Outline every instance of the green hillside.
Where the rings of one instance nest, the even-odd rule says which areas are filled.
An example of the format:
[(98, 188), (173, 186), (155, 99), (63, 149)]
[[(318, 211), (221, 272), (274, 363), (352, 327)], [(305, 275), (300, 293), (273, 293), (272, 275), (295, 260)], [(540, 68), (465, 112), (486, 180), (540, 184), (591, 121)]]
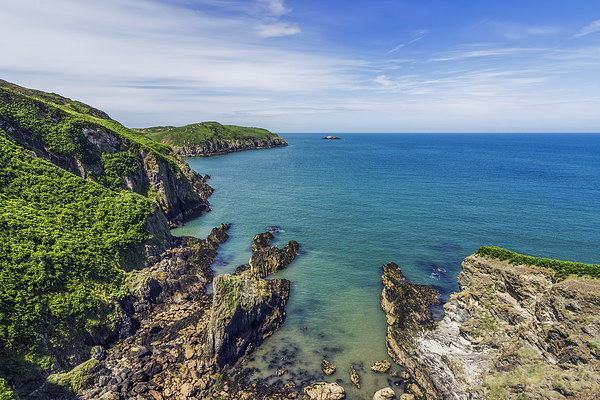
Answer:
[[(129, 251), (145, 241), (148, 235), (144, 228), (146, 218), (157, 208), (151, 201), (139, 195), (123, 190), (115, 191), (73, 175), (67, 172), (14, 143), (4, 130), (0, 130), (0, 375), (13, 383), (33, 376), (42, 369), (48, 369), (52, 361), (51, 353), (82, 334), (94, 332), (113, 311), (111, 301), (123, 295), (120, 289), (124, 274), (119, 261)], [(45, 342), (39, 341), (41, 337), (52, 338)]]
[(140, 129), (136, 129), (137, 132), (143, 133), (157, 142), (174, 146), (187, 146), (200, 145), (214, 138), (227, 140), (234, 139), (243, 141), (250, 139), (256, 139), (279, 138), (279, 136), (267, 130), (261, 128), (243, 127), (232, 125), (222, 125), (217, 122), (203, 122), (179, 127), (167, 126), (163, 126)]
[[(25, 391), (35, 388), (26, 386), (55, 367), (66, 368), (89, 355), (89, 340), (108, 340), (116, 334), (120, 310), (116, 303), (128, 294), (123, 283), (129, 269), (145, 257), (144, 249), (150, 240), (159, 243), (148, 230), (148, 218), (160, 212), (155, 201), (157, 196), (149, 189), (145, 196), (124, 189), (123, 179), (139, 168), (140, 154), (151, 154), (177, 172), (184, 165), (171, 149), (125, 127), (93, 107), (56, 95), (19, 87), (0, 80), (0, 399), (11, 398), (9, 386), (16, 385)], [(60, 166), (75, 160), (97, 169), (85, 179), (68, 172)], [(125, 149), (110, 153), (103, 152), (102, 145), (85, 136), (90, 131), (103, 133), (102, 140), (112, 140), (114, 145)], [(163, 231), (168, 231), (165, 218), (158, 219)], [(172, 179), (185, 179), (181, 173), (173, 172)]]

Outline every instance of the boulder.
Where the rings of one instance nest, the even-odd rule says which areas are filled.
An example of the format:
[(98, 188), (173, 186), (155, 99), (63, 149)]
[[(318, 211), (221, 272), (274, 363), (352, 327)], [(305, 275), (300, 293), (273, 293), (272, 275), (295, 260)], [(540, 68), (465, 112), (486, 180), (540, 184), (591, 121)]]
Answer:
[(380, 390), (375, 393), (373, 397), (373, 400), (391, 400), (395, 398), (395, 393), (390, 387), (386, 387), (386, 388)]
[(302, 399), (309, 400), (339, 400), (345, 398), (345, 392), (343, 388), (336, 383), (319, 382), (304, 388), (305, 395)]

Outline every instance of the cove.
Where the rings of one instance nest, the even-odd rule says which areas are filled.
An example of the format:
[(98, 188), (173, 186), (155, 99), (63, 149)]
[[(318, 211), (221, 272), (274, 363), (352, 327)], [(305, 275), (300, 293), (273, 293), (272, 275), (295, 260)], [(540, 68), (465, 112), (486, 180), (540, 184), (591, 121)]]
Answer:
[[(326, 380), (341, 380), (349, 399), (369, 398), (377, 390), (394, 383), (368, 369), (377, 360), (388, 359), (385, 344), (386, 323), (378, 301), (381, 290), (381, 264), (393, 261), (402, 266), (403, 273), (414, 283), (433, 284), (446, 298), (458, 288), (456, 281), (462, 259), (484, 245), (494, 245), (531, 255), (599, 264), (597, 249), (600, 238), (600, 135), (558, 134), (336, 134), (341, 140), (321, 140), (322, 134), (285, 134), (288, 147), (238, 153), (218, 157), (185, 159), (196, 172), (211, 175), (211, 212), (172, 232), (177, 235), (207, 236), (213, 226), (232, 222), (229, 241), (220, 247), (218, 260), (213, 266), (217, 274), (232, 273), (237, 266), (249, 262), (251, 237), (273, 225), (282, 228), (274, 243), (282, 246), (291, 239), (300, 242), (300, 254), (288, 268), (272, 276), (291, 280), (292, 288), (285, 325), (252, 355), (247, 368), (256, 368), (255, 378), (292, 380), (299, 385), (325, 379), (319, 367), (324, 356), (337, 366), (337, 372)], [(357, 368), (363, 387), (358, 391), (349, 382), (350, 364)], [(283, 365), (287, 371), (280, 379), (273, 373)]]

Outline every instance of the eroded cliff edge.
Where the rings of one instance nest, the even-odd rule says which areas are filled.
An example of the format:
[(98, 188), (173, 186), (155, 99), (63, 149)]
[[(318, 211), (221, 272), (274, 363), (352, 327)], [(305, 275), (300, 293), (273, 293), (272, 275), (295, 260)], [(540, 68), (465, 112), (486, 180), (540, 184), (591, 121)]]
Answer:
[(437, 323), (433, 322), (430, 306), (438, 300), (432, 289), (406, 281), (397, 265), (387, 264), (384, 268), (381, 302), (388, 321), (386, 340), (390, 356), (410, 373), (416, 385), (415, 391), (421, 391), (427, 399), (552, 399), (556, 398), (591, 399), (600, 396), (600, 280), (574, 276), (558, 281), (556, 271), (531, 265), (519, 265), (475, 253), (464, 260), (458, 279), (461, 292), (453, 294), (444, 306), (445, 316)]

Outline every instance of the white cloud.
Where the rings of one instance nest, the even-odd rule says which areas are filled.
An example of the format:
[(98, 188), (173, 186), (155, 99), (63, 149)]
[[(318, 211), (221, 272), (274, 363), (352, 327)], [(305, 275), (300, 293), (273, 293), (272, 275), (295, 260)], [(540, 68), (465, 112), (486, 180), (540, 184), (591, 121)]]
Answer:
[(289, 36), (299, 34), (301, 30), (297, 24), (291, 23), (279, 22), (268, 24), (261, 24), (257, 26), (257, 32), (259, 36), (266, 38), (280, 37), (285, 36)]
[(284, 5), (284, 1), (282, 0), (259, 0), (259, 2), (263, 4), (267, 9), (272, 16), (279, 17), (289, 12), (290, 10)]
[(600, 31), (600, 19), (599, 19), (586, 26), (581, 29), (580, 30), (574, 37), (582, 37), (590, 34), (595, 33)]

